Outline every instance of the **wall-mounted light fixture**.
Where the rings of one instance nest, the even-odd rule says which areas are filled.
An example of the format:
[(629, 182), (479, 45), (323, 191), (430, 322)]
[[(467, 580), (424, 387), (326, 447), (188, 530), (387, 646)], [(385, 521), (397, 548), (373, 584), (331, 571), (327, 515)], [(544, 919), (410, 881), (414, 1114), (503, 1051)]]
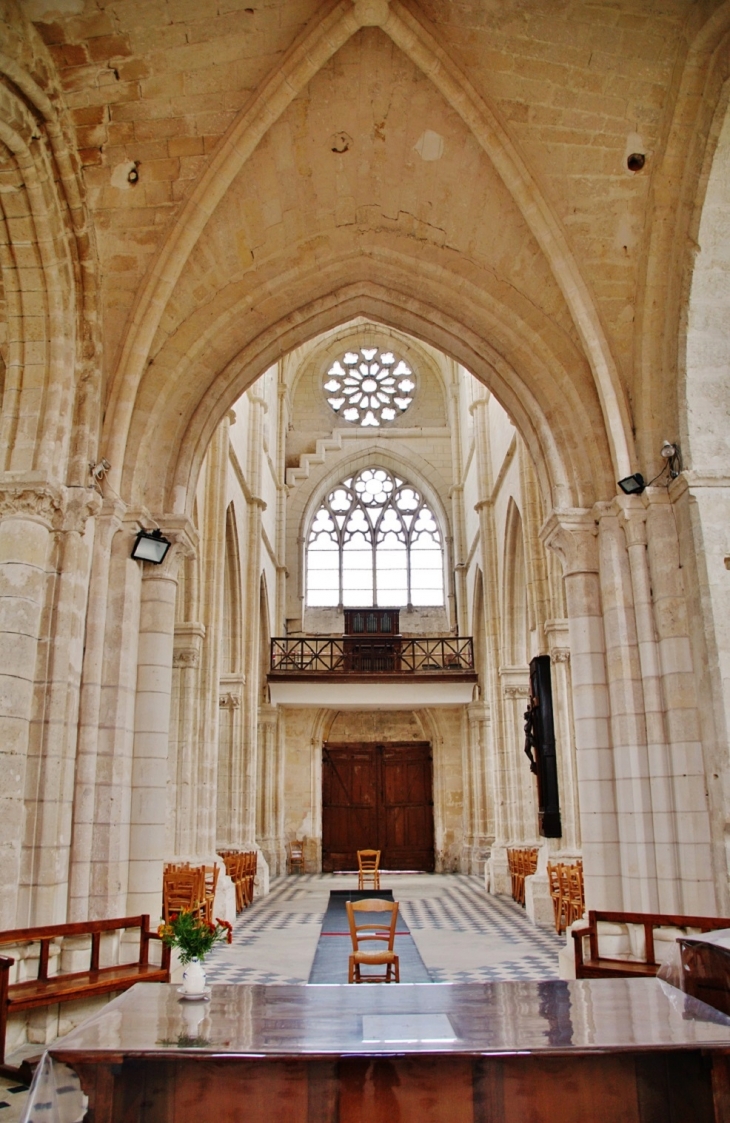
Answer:
[(637, 473), (618, 481), (618, 485), (625, 494), (630, 495), (637, 495), (642, 493), (645, 489), (647, 485), (641, 473)]
[(165, 557), (172, 543), (163, 536), (160, 529), (149, 531), (142, 529), (138, 532), (132, 551), (131, 557), (136, 560), (148, 561), (154, 564), (161, 564)]
[(660, 452), (661, 457), (668, 463), (670, 478), (673, 479), (677, 478), (682, 469), (680, 448), (678, 444), (665, 440), (662, 445)]
[(641, 474), (637, 473), (618, 481), (618, 485), (626, 495), (639, 495), (648, 487), (654, 484), (669, 468), (669, 481), (676, 479), (682, 470), (681, 454), (679, 444), (665, 440), (659, 452), (665, 463), (659, 474), (647, 483)]

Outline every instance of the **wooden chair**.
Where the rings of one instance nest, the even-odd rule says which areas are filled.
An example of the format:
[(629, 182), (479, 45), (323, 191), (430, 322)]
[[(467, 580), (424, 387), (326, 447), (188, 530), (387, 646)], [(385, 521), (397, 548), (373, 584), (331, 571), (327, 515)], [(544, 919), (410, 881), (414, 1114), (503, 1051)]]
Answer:
[(569, 889), (567, 926), (582, 918), (585, 910), (585, 901), (583, 875), (582, 864), (577, 863), (568, 867), (568, 875)]
[(244, 908), (243, 891), (243, 885), (241, 867), (241, 853), (228, 851), (222, 854), (226, 869), (226, 873), (230, 877), (234, 884), (236, 897), (236, 913), (240, 912)]
[(303, 840), (291, 840), (289, 843), (289, 873), (292, 874), (295, 870), (299, 873), (304, 873), (304, 844)]
[[(361, 900), (355, 902), (347, 901), (346, 905), (353, 951), (349, 958), (348, 983), (391, 982), (393, 974), (395, 982), (399, 984), (399, 959), (394, 950), (394, 945), (399, 903), (378, 898)], [(390, 924), (358, 922), (355, 913), (390, 913)], [(381, 965), (387, 967), (384, 975), (361, 975), (361, 965)], [(360, 945), (369, 941), (385, 943), (386, 947), (376, 951), (362, 951)]]
[(380, 879), (379, 866), (381, 851), (379, 850), (364, 849), (357, 851), (358, 869), (358, 889), (361, 890), (370, 887), (377, 890), (380, 889)]
[(537, 848), (516, 848), (507, 850), (508, 864), (511, 878), (512, 896), (515, 901), (524, 907), (525, 901), (525, 878), (535, 873), (537, 868), (538, 854)]
[(241, 866), (242, 898), (244, 907), (249, 907), (253, 900), (254, 894), (254, 886), (257, 869), (257, 851), (245, 852), (241, 855)]
[(559, 865), (548, 862), (547, 869), (550, 895), (553, 903), (555, 929), (559, 934), (563, 932), (565, 928), (565, 919), (564, 904), (561, 886), (560, 871)]
[(162, 912), (165, 923), (169, 923), (172, 917), (184, 911), (191, 913), (195, 916), (204, 917), (206, 913), (205, 894), (205, 866), (182, 869), (168, 869), (163, 872), (163, 907)]
[(508, 865), (511, 882), (511, 894), (513, 899), (517, 901), (517, 877), (515, 851), (508, 849), (507, 854)]
[(216, 863), (211, 866), (204, 866), (204, 887), (205, 917), (207, 921), (213, 922), (214, 901), (219, 873), (219, 865)]

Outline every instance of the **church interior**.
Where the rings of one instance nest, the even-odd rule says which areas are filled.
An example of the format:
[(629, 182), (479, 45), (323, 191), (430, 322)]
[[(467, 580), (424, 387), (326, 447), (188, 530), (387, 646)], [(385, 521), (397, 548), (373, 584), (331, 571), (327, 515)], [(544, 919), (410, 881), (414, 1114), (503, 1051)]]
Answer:
[[(349, 888), (357, 850), (377, 848), (387, 885), (469, 885), (527, 940), (555, 929), (554, 865), (581, 867), (585, 910), (707, 918), (730, 916), (730, 1), (711, 0), (0, 0), (0, 933), (141, 916), (159, 924), (165, 866), (221, 864), (221, 852), (255, 854), (255, 901), (285, 900), (297, 876)], [(101, 1004), (93, 998), (73, 1018), (10, 1012), (6, 1049), (46, 1043)], [(236, 922), (236, 881), (223, 869), (213, 892), (215, 917)], [(14, 974), (0, 971), (2, 1033), (7, 992), (38, 959), (14, 946)], [(576, 976), (570, 924), (555, 951), (555, 979)], [(513, 922), (514, 853), (533, 855)], [(310, 1106), (310, 1120), (361, 1118)]]

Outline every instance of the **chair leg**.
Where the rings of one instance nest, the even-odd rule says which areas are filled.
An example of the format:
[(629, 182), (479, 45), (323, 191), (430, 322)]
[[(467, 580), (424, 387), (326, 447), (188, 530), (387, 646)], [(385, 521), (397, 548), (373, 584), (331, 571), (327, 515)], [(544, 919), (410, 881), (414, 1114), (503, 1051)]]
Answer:
[(395, 978), (395, 982), (398, 983), (400, 982), (399, 971), (399, 959), (400, 958), (396, 957), (393, 964), (394, 968)]
[(353, 985), (354, 981), (354, 957), (350, 955), (349, 959), (348, 976), (348, 983)]

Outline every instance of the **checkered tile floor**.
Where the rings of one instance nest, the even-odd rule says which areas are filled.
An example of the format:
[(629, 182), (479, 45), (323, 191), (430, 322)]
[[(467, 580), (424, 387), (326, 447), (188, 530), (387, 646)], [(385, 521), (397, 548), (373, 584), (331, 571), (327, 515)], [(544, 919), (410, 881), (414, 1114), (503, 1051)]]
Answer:
[[(523, 910), (509, 899), (488, 895), (479, 878), (461, 875), (383, 875), (382, 888), (392, 888), (424, 962), (434, 982), (478, 982), (504, 980), (544, 980), (558, 977), (558, 952), (565, 942), (550, 929), (534, 926)], [(236, 922), (233, 945), (218, 947), (206, 964), (209, 982), (282, 983), (307, 982), (331, 888), (355, 888), (357, 878), (339, 875), (305, 875), (273, 880), (270, 895), (255, 902)]]

